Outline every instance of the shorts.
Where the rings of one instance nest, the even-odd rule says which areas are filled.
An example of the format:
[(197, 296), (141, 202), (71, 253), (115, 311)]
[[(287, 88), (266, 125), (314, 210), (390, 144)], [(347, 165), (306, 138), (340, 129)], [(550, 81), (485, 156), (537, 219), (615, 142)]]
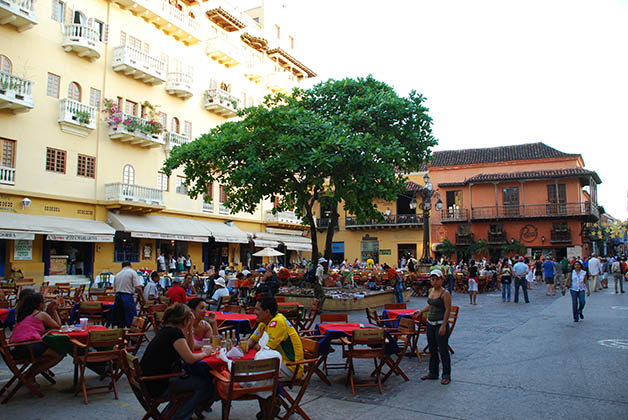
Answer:
[(554, 284), (554, 277), (545, 277), (545, 283), (548, 284)]
[(471, 277), (468, 281), (468, 291), (473, 291), (477, 292), (478, 290), (478, 284), (476, 280), (472, 278)]
[(47, 345), (42, 342), (37, 343), (15, 347), (11, 352), (12, 357), (19, 360), (30, 359), (30, 353), (29, 348), (32, 348), (32, 351), (35, 358), (39, 357), (48, 349)]

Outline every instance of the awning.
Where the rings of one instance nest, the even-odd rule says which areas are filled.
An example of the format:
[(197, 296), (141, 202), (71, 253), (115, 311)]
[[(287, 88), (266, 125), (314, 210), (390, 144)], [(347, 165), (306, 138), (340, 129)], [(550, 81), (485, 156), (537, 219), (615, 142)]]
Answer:
[(310, 244), (300, 243), (294, 243), (286, 242), (285, 245), (287, 250), (306, 251), (311, 252), (312, 250), (312, 246), (310, 242)]
[(262, 239), (258, 239), (254, 238), (253, 240), (255, 247), (259, 247), (264, 248), (266, 247), (275, 248), (279, 246), (279, 242), (275, 241), (266, 240)]
[(201, 221), (176, 217), (172, 217), (148, 215), (123, 215), (110, 212), (108, 216), (110, 225), (118, 231), (129, 232), (132, 237), (141, 238), (189, 241), (196, 242), (208, 242), (208, 238), (210, 233)]
[(236, 243), (249, 244), (249, 238), (246, 232), (231, 224), (209, 221), (199, 221), (214, 239), (217, 242)]
[(257, 232), (256, 231), (254, 241), (258, 247), (257, 241), (270, 241), (279, 242), (285, 245), (287, 250), (307, 251), (312, 252), (312, 247), (310, 238), (301, 236), (301, 232), (295, 235), (263, 232)]
[(7, 213), (3, 213), (0, 217), (0, 238), (5, 239), (22, 239), (33, 240), (35, 234), (47, 235), (47, 240), (82, 242), (113, 242), (113, 237), (116, 231), (104, 222), (86, 219)]

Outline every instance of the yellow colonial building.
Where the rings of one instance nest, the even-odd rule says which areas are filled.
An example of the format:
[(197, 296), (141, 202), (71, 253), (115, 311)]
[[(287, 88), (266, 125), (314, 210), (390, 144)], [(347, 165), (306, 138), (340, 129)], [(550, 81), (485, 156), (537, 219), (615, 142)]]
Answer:
[(10, 276), (12, 270), (21, 270), (25, 277), (40, 280), (76, 280), (118, 270), (122, 261), (129, 260), (137, 267), (155, 268), (158, 254), (189, 255), (197, 271), (221, 263), (239, 265), (249, 262), (251, 253), (263, 246), (279, 247), (293, 260), (312, 249), (293, 213), (271, 214), (273, 202), (262, 202), (254, 214), (231, 214), (223, 204), (226, 196), (219, 184), (213, 185), (211, 195), (193, 200), (186, 195), (181, 170), (168, 177), (159, 171), (170, 150), (195, 138), (236, 115), (237, 109), (259, 104), (267, 93), (286, 92), (317, 75), (297, 59), (294, 33), (284, 19), (280, 2), (268, 0), (247, 11), (223, 0), (81, 0), (1, 0), (0, 5), (0, 276)]
[[(391, 266), (399, 265), (401, 258), (411, 255), (419, 260), (423, 252), (423, 215), (420, 209), (421, 197), (417, 197), (417, 192), (424, 184), (423, 178), (426, 172), (416, 172), (408, 175), (409, 180), (406, 184), (407, 191), (399, 195), (395, 202), (376, 201), (375, 205), (382, 215), (383, 219), (359, 221), (352, 215), (341, 209), (332, 244), (332, 259), (337, 264), (345, 260), (351, 264), (357, 259), (364, 263), (370, 256), (378, 264), (386, 263)], [(330, 222), (330, 209), (320, 208), (318, 210), (320, 216), (317, 220), (318, 241), (319, 253), (324, 253), (327, 228)], [(413, 200), (418, 200), (419, 205), (413, 206)]]

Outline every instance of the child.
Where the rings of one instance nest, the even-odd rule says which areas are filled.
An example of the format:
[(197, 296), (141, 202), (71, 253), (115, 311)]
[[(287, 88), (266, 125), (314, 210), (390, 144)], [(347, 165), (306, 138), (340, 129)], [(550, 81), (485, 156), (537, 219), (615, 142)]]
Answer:
[(475, 261), (471, 259), (469, 269), (468, 291), (469, 293), (470, 304), (476, 305), (476, 299), (478, 291), (478, 269), (475, 265)]

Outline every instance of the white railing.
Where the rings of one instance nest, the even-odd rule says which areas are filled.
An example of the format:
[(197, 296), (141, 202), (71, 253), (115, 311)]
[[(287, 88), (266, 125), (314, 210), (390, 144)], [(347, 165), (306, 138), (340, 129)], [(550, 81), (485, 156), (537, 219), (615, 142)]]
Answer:
[(15, 182), (15, 168), (0, 166), (0, 183), (5, 184), (9, 184), (13, 185)]
[(301, 219), (297, 218), (293, 211), (288, 211), (280, 212), (273, 214), (271, 210), (267, 210), (265, 220), (271, 222), (281, 222), (288, 223), (301, 224)]
[[(84, 125), (91, 128), (94, 128), (96, 124), (97, 114), (96, 107), (89, 105), (67, 98), (60, 101), (59, 120), (61, 121), (74, 122), (80, 125)], [(81, 120), (85, 117), (83, 116), (88, 116), (88, 121), (86, 122)]]
[(152, 0), (151, 3), (157, 3), (165, 17), (171, 18), (179, 23), (187, 26), (196, 31), (200, 31), (200, 23), (197, 19), (187, 15), (182, 11), (173, 6), (166, 0)]
[(165, 62), (144, 52), (131, 47), (127, 45), (119, 46), (114, 49), (114, 62), (119, 59), (122, 63), (127, 60), (131, 60), (150, 69), (159, 74), (163, 74), (165, 70)]
[(219, 213), (222, 214), (228, 214), (230, 213), (229, 209), (222, 203), (219, 203)]
[(105, 184), (105, 200), (110, 201), (142, 201), (150, 204), (154, 203), (155, 204), (163, 205), (163, 191), (159, 189), (153, 188), (130, 184), (118, 183)]
[(190, 74), (182, 72), (169, 72), (168, 75), (168, 82), (171, 83), (188, 85), (190, 88), (193, 82), (193, 78)]
[(240, 54), (237, 48), (232, 42), (225, 38), (219, 36), (212, 39), (207, 40), (207, 54), (213, 54), (211, 53), (219, 52), (237, 61), (239, 61)]
[(28, 15), (33, 15), (30, 17), (34, 17), (36, 2), (36, 0), (0, 0), (0, 5), (3, 3), (7, 3), (15, 8), (20, 9), (24, 13)]
[(167, 135), (168, 145), (170, 149), (174, 146), (180, 146), (182, 145), (190, 142), (190, 138), (186, 135), (173, 132), (168, 132)]
[(221, 89), (214, 88), (206, 90), (206, 105), (211, 104), (219, 104), (234, 111), (235, 111), (239, 108), (240, 102), (239, 98)]
[(32, 82), (4, 71), (0, 71), (0, 92), (3, 91), (10, 96), (15, 96), (16, 99), (32, 102)]
[(273, 72), (268, 74), (268, 86), (272, 89), (273, 87), (277, 87), (288, 90), (292, 90), (293, 87), (296, 86), (296, 80), (292, 74), (287, 72)]
[(208, 203), (208, 202), (203, 201), (203, 203), (202, 210), (205, 212), (213, 212), (214, 210), (213, 205), (213, 201)]
[(68, 38), (72, 39), (79, 38), (94, 42), (100, 42), (100, 34), (97, 30), (86, 25), (76, 24), (64, 24), (64, 34), (67, 40)]

